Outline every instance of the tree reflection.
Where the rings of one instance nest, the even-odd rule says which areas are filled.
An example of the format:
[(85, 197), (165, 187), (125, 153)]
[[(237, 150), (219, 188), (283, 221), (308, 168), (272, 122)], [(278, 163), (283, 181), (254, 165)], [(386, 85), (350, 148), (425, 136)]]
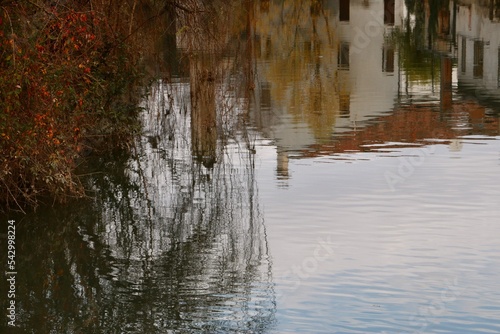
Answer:
[(268, 60), (258, 73), (270, 83), (271, 96), (283, 110), (288, 110), (296, 122), (304, 122), (309, 125), (317, 139), (328, 138), (340, 110), (339, 97), (343, 88), (342, 77), (337, 71), (335, 60), (341, 46), (338, 39), (337, 30), (332, 19), (333, 15), (330, 8), (324, 8), (324, 1), (308, 0), (294, 0), (281, 2), (271, 1), (260, 7), (259, 21), (255, 28), (254, 33), (257, 39), (261, 53), (256, 55), (258, 60)]
[[(206, 59), (198, 50), (184, 48), (170, 54), (190, 57), (190, 79), (185, 78), (161, 80), (151, 86), (149, 96), (144, 100), (143, 127), (144, 135), (139, 137), (130, 151), (96, 161), (85, 169), (113, 171), (109, 173), (96, 172), (87, 179), (95, 194), (94, 198), (65, 207), (46, 209), (25, 217), (18, 227), (19, 258), (18, 303), (19, 327), (35, 332), (80, 333), (162, 333), (171, 330), (177, 332), (263, 332), (274, 327), (275, 300), (271, 274), (271, 264), (256, 187), (252, 134), (241, 128), (249, 104), (240, 98), (242, 90), (236, 87), (235, 82), (246, 84), (252, 80), (239, 80), (247, 74), (238, 70), (244, 57), (231, 57), (230, 52), (235, 48), (245, 52), (245, 47), (224, 38), (211, 39), (200, 25), (201, 37), (191, 30), (187, 45), (203, 48), (204, 43), (214, 43), (221, 52)], [(192, 6), (202, 6), (194, 1), (185, 5), (188, 10), (179, 15), (179, 23), (203, 24), (211, 21), (205, 17), (189, 16), (190, 12), (200, 15), (221, 5), (214, 1), (198, 12)], [(233, 17), (230, 30), (247, 24), (245, 11)], [(237, 7), (225, 7), (226, 13)]]

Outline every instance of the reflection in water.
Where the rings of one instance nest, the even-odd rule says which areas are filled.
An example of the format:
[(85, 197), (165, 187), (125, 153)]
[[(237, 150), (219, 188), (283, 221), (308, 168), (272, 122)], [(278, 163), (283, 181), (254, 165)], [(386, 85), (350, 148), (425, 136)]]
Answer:
[[(239, 126), (246, 103), (240, 102), (238, 88), (233, 84), (240, 78), (238, 73), (224, 79), (220, 73), (232, 73), (231, 62), (238, 58), (227, 58), (221, 48), (239, 47), (228, 43), (220, 33), (214, 40), (205, 30), (196, 31), (186, 28), (187, 36), (179, 42), (183, 50), (169, 54), (188, 56), (190, 79), (161, 80), (149, 88), (150, 93), (144, 101), (143, 134), (128, 154), (96, 162), (95, 170), (114, 171), (110, 174), (96, 174), (88, 178), (96, 198), (68, 209), (62, 208), (37, 213), (24, 218), (18, 229), (20, 259), (18, 268), (30, 268), (30, 272), (19, 277), (17, 298), (20, 327), (45, 333), (106, 333), (209, 332), (264, 332), (274, 327), (275, 299), (273, 290), (271, 264), (255, 178), (255, 162), (250, 140), (251, 134)], [(189, 24), (203, 28), (209, 20), (200, 16), (217, 4), (213, 3), (179, 17), (180, 24)], [(171, 68), (186, 61), (170, 61), (171, 73), (182, 73), (187, 69), (177, 70)], [(192, 1), (191, 6), (202, 6)], [(221, 25), (228, 22), (221, 18)], [(41, 260), (36, 254), (44, 254)]]
[(293, 156), (315, 145), (332, 145), (332, 134), (348, 133), (353, 128), (361, 127), (369, 120), (391, 109), (397, 96), (400, 83), (398, 54), (395, 50), (395, 42), (392, 36), (395, 28), (401, 26), (403, 21), (402, 2), (386, 1), (311, 1), (270, 2), (265, 12), (261, 11), (255, 30), (255, 39), (260, 51), (256, 56), (257, 79), (255, 98), (252, 102), (252, 119), (266, 137), (274, 138), (280, 156), (279, 161), (286, 161), (285, 155)]
[(441, 64), (441, 68), (440, 75), (441, 79), (440, 84), (440, 99), (441, 107), (442, 111), (449, 111), (452, 107), (453, 102), (452, 99), (452, 61), (451, 57), (447, 56), (442, 56), (440, 60)]
[[(185, 1), (185, 10), (167, 7), (168, 17), (176, 22), (166, 30), (168, 73), (173, 75), (152, 84), (143, 103), (143, 132), (129, 152), (94, 161), (89, 181), (96, 198), (66, 207), (47, 208), (18, 220), (18, 303), (19, 325), (29, 332), (54, 333), (190, 333), (340, 332), (344, 333), (418, 332), (469, 333), (498, 332), (498, 236), (498, 162), (500, 123), (498, 118), (500, 34), (497, 0), (482, 6), (476, 1), (349, 0), (329, 1), (306, 0), (274, 1), (264, 0), (225, 4), (220, 1)], [(335, 252), (324, 252), (317, 246), (328, 240)], [(394, 184), (388, 184), (385, 175), (393, 175)], [(451, 298), (441, 299), (442, 293), (452, 292)]]
[[(107, 205), (108, 201), (103, 202), (106, 237), (101, 241), (108, 246), (113, 258), (127, 263), (127, 268), (117, 268), (120, 280), (136, 285), (150, 275), (155, 285), (164, 281), (167, 286), (151, 293), (156, 299), (156, 304), (176, 312), (161, 319), (178, 319), (175, 328), (196, 328), (210, 331), (215, 329), (226, 330), (265, 328), (272, 325), (273, 309), (273, 298), (269, 257), (264, 233), (263, 218), (260, 213), (253, 173), (253, 156), (245, 150), (239, 150), (237, 143), (216, 150), (214, 142), (210, 152), (218, 161), (209, 169), (191, 159), (189, 120), (182, 114), (190, 100), (188, 85), (183, 83), (167, 85), (160, 83), (153, 91), (152, 98), (147, 102), (146, 109), (150, 111), (144, 114), (144, 128), (148, 137), (158, 138), (154, 146), (146, 138), (137, 144), (137, 158), (129, 161), (128, 176), (136, 188), (132, 195), (120, 194), (121, 200), (127, 202), (125, 216), (122, 211)], [(135, 288), (138, 293), (144, 288), (139, 285)], [(172, 101), (164, 101), (170, 96)]]
[(458, 64), (459, 62), (458, 76), (459, 88), (464, 92), (469, 94), (472, 93), (474, 97), (498, 105), (500, 101), (500, 37), (498, 30), (500, 26), (500, 22), (498, 16), (498, 1), (490, 1), (490, 7), (485, 7), (475, 3), (468, 5), (459, 3), (457, 7), (457, 28)]
[(216, 97), (215, 82), (214, 61), (210, 55), (193, 55), (190, 60), (190, 82), (191, 104), (191, 131), (192, 135), (191, 139), (193, 155), (197, 157), (199, 161), (203, 161), (203, 165), (208, 168), (214, 165), (216, 158), (217, 132), (216, 117)]
[[(473, 99), (459, 94), (457, 88), (466, 85), (466, 77), (457, 70), (457, 53), (460, 63), (465, 64), (465, 51), (454, 48), (453, 41), (463, 33), (463, 7), (452, 1), (360, 1), (320, 2), (316, 10), (311, 10), (302, 2), (289, 1), (284, 4), (271, 2), (261, 14), (255, 29), (255, 39), (261, 52), (256, 55), (257, 81), (258, 86), (252, 106), (252, 120), (266, 137), (271, 137), (278, 148), (278, 176), (288, 175), (283, 166), (288, 166), (288, 159), (340, 153), (349, 150), (359, 151), (365, 142), (381, 143), (388, 141), (424, 144), (426, 140), (435, 138), (450, 139), (477, 132), (492, 135), (498, 134), (498, 119), (485, 112), (485, 108), (477, 102), (477, 97), (498, 96), (499, 92), (489, 93), (478, 88)], [(483, 44), (476, 40), (476, 72), (483, 72)], [(495, 73), (495, 90), (497, 68), (495, 54), (487, 73)], [(472, 10), (482, 7), (475, 5)]]
[(274, 321), (274, 296), (271, 278), (271, 267), (263, 218), (260, 209), (254, 174), (254, 156), (234, 142), (216, 151), (217, 163), (208, 169), (191, 157), (190, 124), (183, 111), (189, 106), (189, 85), (185, 83), (167, 84), (158, 83), (145, 103), (144, 124), (145, 137), (138, 141), (130, 157), (116, 157), (103, 163), (116, 165), (111, 167), (117, 173), (110, 175), (98, 175), (92, 179), (98, 195), (95, 200), (76, 205), (72, 209), (57, 208), (26, 217), (19, 223), (18, 236), (19, 268), (30, 268), (30, 272), (25, 271), (18, 282), (18, 300), (21, 328), (37, 328), (43, 333), (91, 332), (102, 333), (106, 332), (155, 333), (170, 329), (185, 332), (259, 332), (271, 328)]

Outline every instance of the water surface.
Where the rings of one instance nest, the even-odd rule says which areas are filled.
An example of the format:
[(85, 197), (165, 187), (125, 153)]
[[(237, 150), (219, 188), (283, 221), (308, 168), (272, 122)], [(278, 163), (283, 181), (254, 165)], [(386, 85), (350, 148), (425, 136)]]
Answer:
[[(500, 179), (499, 67), (500, 27), (495, 8), (458, 2), (442, 8), (407, 8), (404, 1), (353, 1), (253, 1), (234, 15), (241, 20), (222, 55), (208, 47), (203, 53), (179, 37), (176, 76), (154, 82), (142, 104), (143, 133), (128, 152), (94, 160), (89, 168), (98, 172), (87, 179), (93, 198), (64, 206), (48, 206), (26, 216), (12, 214), (4, 219), (16, 219), (18, 328), (33, 333), (500, 333), (500, 224)], [(7, 290), (3, 279), (2, 294)]]

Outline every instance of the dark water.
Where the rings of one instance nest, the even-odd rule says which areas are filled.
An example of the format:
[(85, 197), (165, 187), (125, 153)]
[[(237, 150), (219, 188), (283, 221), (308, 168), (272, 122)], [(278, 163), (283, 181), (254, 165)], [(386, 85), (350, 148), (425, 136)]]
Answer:
[[(500, 11), (495, 1), (490, 7), (464, 1), (444, 7), (416, 5), (408, 9), (401, 1), (350, 1), (262, 1), (227, 9), (240, 19), (224, 44), (229, 46), (224, 54), (196, 50), (180, 37), (176, 76), (154, 82), (143, 102), (143, 133), (128, 153), (96, 159), (89, 168), (99, 171), (87, 179), (93, 198), (64, 206), (50, 206), (24, 216), (12, 213), (1, 219), (16, 219), (16, 327), (1, 332), (63, 333), (500, 333), (500, 88)], [(4, 278), (0, 285), (3, 311), (7, 309), (7, 284)], [(1, 239), (2, 249), (7, 249), (5, 234)]]

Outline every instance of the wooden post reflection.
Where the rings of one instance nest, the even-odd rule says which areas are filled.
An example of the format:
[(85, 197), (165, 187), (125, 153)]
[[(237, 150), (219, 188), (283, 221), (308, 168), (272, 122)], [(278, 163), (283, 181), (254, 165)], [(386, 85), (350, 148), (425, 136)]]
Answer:
[(216, 123), (215, 77), (215, 69), (213, 55), (205, 54), (196, 54), (191, 56), (190, 61), (190, 78), (191, 120), (191, 128), (192, 152), (193, 156), (207, 168), (212, 167), (216, 161), (217, 130)]
[(452, 61), (451, 57), (447, 56), (441, 56), (441, 80), (440, 84), (441, 88), (440, 91), (440, 95), (441, 111), (447, 111), (452, 108)]

